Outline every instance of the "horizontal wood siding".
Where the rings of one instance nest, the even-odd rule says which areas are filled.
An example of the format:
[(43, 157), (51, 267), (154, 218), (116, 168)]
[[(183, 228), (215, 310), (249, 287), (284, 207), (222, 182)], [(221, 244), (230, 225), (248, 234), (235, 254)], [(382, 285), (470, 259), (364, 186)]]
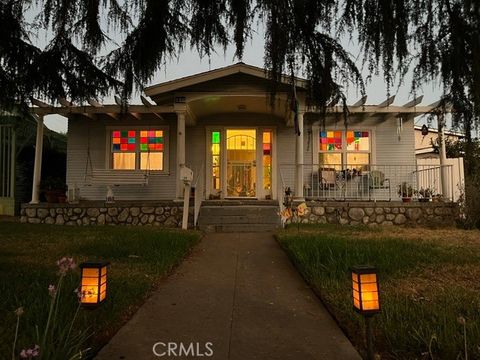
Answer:
[(176, 156), (176, 127), (174, 122), (165, 123), (160, 120), (145, 122), (140, 121), (124, 123), (120, 121), (108, 120), (88, 120), (82, 117), (69, 119), (67, 165), (67, 185), (76, 186), (80, 189), (80, 196), (86, 200), (103, 200), (106, 196), (106, 185), (87, 185), (85, 181), (86, 170), (90, 174), (90, 166), (87, 162), (88, 143), (90, 147), (91, 166), (95, 169), (105, 169), (107, 156), (107, 139), (106, 126), (130, 126), (134, 127), (143, 126), (147, 127), (160, 126), (169, 126), (169, 175), (158, 175), (151, 173), (149, 177), (149, 184), (145, 186), (139, 185), (122, 185), (113, 188), (115, 199), (120, 200), (165, 200), (173, 198), (176, 190), (175, 172)]

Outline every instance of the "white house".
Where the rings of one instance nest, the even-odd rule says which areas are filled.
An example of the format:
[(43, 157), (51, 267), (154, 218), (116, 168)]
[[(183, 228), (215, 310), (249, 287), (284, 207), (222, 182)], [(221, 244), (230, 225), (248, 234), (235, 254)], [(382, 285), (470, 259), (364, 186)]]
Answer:
[[(404, 182), (415, 189), (426, 174), (431, 180), (449, 182), (449, 173), (438, 168), (420, 168), (416, 165), (414, 118), (432, 110), (435, 105), (421, 106), (422, 96), (402, 106), (393, 105), (394, 96), (377, 105), (366, 105), (366, 97), (348, 107), (349, 119), (345, 129), (341, 105), (332, 104), (325, 116), (305, 104), (306, 80), (297, 78), (295, 82), (297, 97), (300, 104), (298, 118), (300, 137), (295, 132), (291, 102), (292, 86), (287, 76), (280, 84), (273, 103), (270, 97), (270, 82), (264, 69), (239, 63), (226, 67), (158, 84), (144, 90), (149, 99), (142, 98), (143, 105), (104, 105), (92, 100), (89, 106), (75, 106), (62, 99), (62, 107), (54, 107), (36, 100), (32, 111), (38, 115), (41, 124), (44, 115), (55, 113), (69, 117), (68, 140), (67, 183), (85, 201), (105, 200), (108, 185), (113, 189), (115, 200), (142, 201), (169, 201), (183, 198), (184, 183), (181, 178), (181, 169), (187, 167), (193, 170), (193, 186), (198, 200), (269, 200), (282, 202), (286, 188), (290, 188), (297, 199), (318, 200), (399, 200), (398, 186)], [(32, 203), (38, 203), (38, 188), (41, 176), (37, 160)], [(451, 197), (449, 186), (445, 186), (445, 197)], [(38, 133), (39, 148), (41, 152), (41, 134)]]

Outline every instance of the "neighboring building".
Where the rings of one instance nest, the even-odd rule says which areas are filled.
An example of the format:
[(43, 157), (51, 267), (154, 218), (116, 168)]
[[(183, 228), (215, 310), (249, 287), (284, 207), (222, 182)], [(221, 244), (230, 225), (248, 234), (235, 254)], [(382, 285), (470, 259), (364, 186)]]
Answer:
[[(435, 143), (438, 141), (438, 130), (436, 129), (429, 128), (427, 136), (422, 134), (422, 126), (415, 126), (415, 153), (417, 159), (421, 158), (436, 157), (438, 158), (438, 153), (432, 145), (432, 142)], [(449, 140), (454, 142), (462, 139), (465, 137), (463, 133), (452, 131), (445, 131), (445, 139)]]
[[(428, 135), (422, 135), (422, 126), (415, 126), (415, 153), (418, 166), (440, 166), (440, 156), (438, 152), (432, 144), (438, 144), (438, 130), (428, 128)], [(447, 170), (451, 172), (450, 178), (451, 176), (452, 181), (449, 185), (453, 194), (453, 200), (458, 201), (464, 192), (464, 167), (463, 158), (447, 158), (446, 165), (451, 167)], [(465, 138), (463, 133), (451, 131), (445, 131), (445, 139), (454, 142)], [(436, 192), (440, 192), (439, 188), (441, 186), (438, 181), (432, 182), (431, 180), (429, 185), (420, 183), (420, 187), (429, 187), (435, 189)]]

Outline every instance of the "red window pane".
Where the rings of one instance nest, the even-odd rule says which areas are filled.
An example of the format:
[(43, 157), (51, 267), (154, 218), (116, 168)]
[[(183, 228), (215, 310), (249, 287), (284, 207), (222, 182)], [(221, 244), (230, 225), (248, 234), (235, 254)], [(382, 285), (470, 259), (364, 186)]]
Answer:
[(120, 136), (120, 131), (113, 131), (112, 137), (117, 138), (121, 137)]
[(142, 137), (140, 140), (140, 143), (145, 144), (148, 142), (147, 138), (146, 137)]
[(135, 131), (128, 131), (128, 137), (133, 138), (136, 136), (135, 133)]
[(121, 144), (121, 150), (124, 151), (128, 150), (128, 144)]
[(135, 151), (135, 144), (128, 144), (128, 150), (133, 151)]
[(128, 138), (121, 138), (121, 143), (123, 144), (127, 144), (128, 142)]

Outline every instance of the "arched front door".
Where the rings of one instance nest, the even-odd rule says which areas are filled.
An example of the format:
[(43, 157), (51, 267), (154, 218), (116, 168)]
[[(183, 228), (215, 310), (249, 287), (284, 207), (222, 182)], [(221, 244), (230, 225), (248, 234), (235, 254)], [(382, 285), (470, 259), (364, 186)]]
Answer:
[(208, 191), (210, 198), (248, 198), (271, 199), (274, 179), (273, 164), (273, 129), (253, 128), (217, 128), (209, 130), (207, 135), (210, 143), (208, 147), (208, 162), (210, 170), (207, 174), (207, 181), (210, 185)]

